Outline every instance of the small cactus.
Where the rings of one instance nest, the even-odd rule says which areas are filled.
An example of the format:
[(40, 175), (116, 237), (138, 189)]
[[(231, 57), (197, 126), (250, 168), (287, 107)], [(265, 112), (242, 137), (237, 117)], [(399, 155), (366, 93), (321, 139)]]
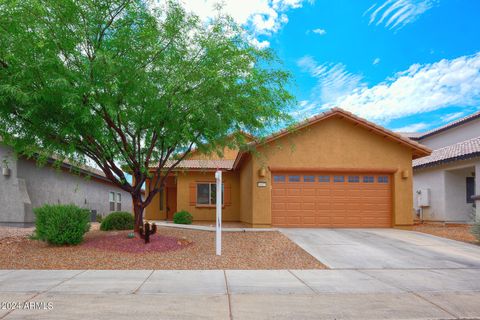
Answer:
[(149, 243), (150, 241), (150, 236), (156, 233), (157, 229), (157, 228), (156, 224), (150, 225), (150, 223), (146, 222), (145, 223), (143, 227), (140, 227), (139, 234), (140, 232), (140, 237), (145, 240), (145, 243)]

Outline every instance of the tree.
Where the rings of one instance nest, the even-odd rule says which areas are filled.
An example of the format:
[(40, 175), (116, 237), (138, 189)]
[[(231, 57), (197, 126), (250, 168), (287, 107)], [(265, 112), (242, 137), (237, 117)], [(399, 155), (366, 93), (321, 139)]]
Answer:
[[(39, 153), (40, 159), (53, 156), (81, 163), (93, 161), (113, 183), (131, 194), (133, 199), (136, 232), (143, 223), (143, 210), (164, 186), (166, 177), (194, 147), (205, 153), (219, 151), (225, 146), (241, 146), (243, 136), (238, 131), (262, 132), (286, 119), (285, 107), (294, 100), (286, 88), (291, 77), (278, 66), (278, 60), (272, 51), (258, 49), (250, 44), (247, 33), (230, 18), (220, 13), (206, 24), (175, 1), (165, 1), (155, 10), (142, 0), (5, 0), (0, 3), (0, 136), (21, 155), (28, 156)], [(150, 181), (149, 193), (142, 199), (141, 190), (146, 181)], [(151, 167), (161, 179), (147, 179), (152, 176)], [(134, 176), (131, 183), (123, 170)]]

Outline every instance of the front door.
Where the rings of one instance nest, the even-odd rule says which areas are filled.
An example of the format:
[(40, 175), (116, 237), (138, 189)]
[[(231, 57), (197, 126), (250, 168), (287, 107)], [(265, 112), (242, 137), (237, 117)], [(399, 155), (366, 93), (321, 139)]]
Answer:
[(166, 190), (167, 190), (166, 194), (167, 214), (166, 213), (167, 220), (172, 220), (173, 218), (174, 213), (176, 213), (177, 209), (177, 192), (176, 187), (167, 187)]

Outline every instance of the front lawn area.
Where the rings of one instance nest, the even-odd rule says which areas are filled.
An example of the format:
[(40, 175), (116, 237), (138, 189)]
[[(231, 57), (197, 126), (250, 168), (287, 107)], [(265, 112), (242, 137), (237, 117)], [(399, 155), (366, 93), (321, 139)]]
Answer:
[(53, 246), (37, 240), (33, 240), (21, 232), (13, 233), (7, 237), (0, 237), (0, 269), (321, 269), (326, 267), (279, 232), (223, 232), (223, 250), (221, 258), (216, 256), (214, 246), (215, 232), (210, 232), (168, 228), (158, 228), (157, 234), (151, 238), (151, 243), (146, 245), (139, 238), (127, 239), (128, 231), (100, 231), (95, 227), (86, 234), (84, 243), (77, 246)]
[(470, 233), (471, 225), (452, 225), (430, 224), (420, 224), (413, 227), (413, 231), (416, 231), (431, 234), (437, 236), (451, 239), (464, 242), (476, 244), (480, 244), (480, 242)]

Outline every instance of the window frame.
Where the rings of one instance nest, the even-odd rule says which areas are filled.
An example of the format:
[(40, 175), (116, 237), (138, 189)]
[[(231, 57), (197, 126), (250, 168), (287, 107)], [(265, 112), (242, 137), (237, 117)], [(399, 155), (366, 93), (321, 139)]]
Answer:
[[(345, 181), (345, 176), (343, 175), (334, 175), (333, 178), (334, 176), (333, 181), (335, 183), (344, 183)], [(337, 180), (337, 178), (341, 178), (341, 180)]]
[[(196, 185), (196, 206), (199, 207), (212, 207), (216, 206), (216, 199), (215, 199), (212, 204), (212, 186), (215, 186), (216, 189), (216, 182), (197, 182)], [(199, 185), (209, 185), (208, 200), (208, 204), (206, 203), (200, 203), (198, 202), (199, 196), (198, 198)], [(225, 196), (225, 185), (226, 184), (222, 183), (222, 193), (221, 202), (222, 208), (225, 204), (224, 200)]]
[(330, 175), (319, 175), (318, 178), (318, 182), (321, 183), (330, 183)]
[(388, 184), (390, 181), (389, 176), (385, 175), (381, 175), (383, 176), (378, 176), (377, 179), (377, 183), (384, 184)]
[(356, 175), (349, 175), (347, 179), (347, 182), (350, 183), (359, 183), (360, 181), (360, 176)]

